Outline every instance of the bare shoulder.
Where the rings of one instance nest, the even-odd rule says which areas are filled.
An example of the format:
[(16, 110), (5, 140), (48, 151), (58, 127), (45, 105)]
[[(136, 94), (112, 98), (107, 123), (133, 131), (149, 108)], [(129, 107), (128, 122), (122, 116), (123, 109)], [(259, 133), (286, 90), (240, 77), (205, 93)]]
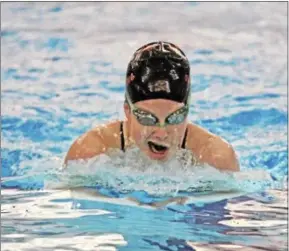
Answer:
[(200, 162), (206, 163), (218, 169), (223, 170), (235, 171), (239, 171), (239, 164), (234, 150), (232, 146), (224, 139), (195, 124), (189, 124), (188, 127), (187, 145), (186, 145), (189, 150), (190, 148)]
[(111, 148), (115, 148), (119, 147), (119, 133), (120, 121), (115, 121), (104, 125), (100, 125), (83, 134), (73, 142), (67, 154), (64, 162), (66, 165), (69, 160), (88, 159), (101, 154), (107, 152), (107, 150)]

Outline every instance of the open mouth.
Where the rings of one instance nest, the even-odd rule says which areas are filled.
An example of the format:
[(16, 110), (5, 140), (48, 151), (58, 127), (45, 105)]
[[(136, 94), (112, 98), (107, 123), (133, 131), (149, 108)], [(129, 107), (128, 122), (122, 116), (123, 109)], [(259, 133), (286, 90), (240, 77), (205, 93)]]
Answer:
[(150, 149), (153, 153), (161, 154), (166, 152), (168, 149), (168, 147), (160, 144), (155, 143), (155, 142), (150, 141), (149, 140), (148, 145)]

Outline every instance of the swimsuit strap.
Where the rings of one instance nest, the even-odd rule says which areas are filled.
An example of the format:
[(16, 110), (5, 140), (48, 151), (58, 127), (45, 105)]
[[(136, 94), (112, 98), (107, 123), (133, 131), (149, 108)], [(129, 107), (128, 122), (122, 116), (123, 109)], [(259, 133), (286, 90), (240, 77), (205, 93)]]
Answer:
[(123, 129), (123, 121), (121, 121), (120, 124), (120, 135), (121, 145), (121, 149), (124, 153), (125, 149), (125, 141)]
[(181, 148), (185, 149), (186, 147), (186, 141), (188, 130), (188, 128), (186, 128), (186, 129), (183, 141), (181, 147)]

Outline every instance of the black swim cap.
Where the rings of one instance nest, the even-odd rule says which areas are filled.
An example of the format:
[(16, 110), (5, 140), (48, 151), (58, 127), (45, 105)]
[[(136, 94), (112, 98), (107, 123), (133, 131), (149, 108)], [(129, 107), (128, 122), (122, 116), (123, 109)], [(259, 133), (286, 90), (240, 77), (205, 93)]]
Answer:
[(126, 76), (126, 92), (132, 103), (145, 100), (154, 99), (167, 99), (179, 102), (187, 103), (190, 92), (190, 66), (187, 58), (182, 50), (172, 43), (159, 41), (161, 42), (154, 42), (144, 45), (135, 52), (128, 66)]

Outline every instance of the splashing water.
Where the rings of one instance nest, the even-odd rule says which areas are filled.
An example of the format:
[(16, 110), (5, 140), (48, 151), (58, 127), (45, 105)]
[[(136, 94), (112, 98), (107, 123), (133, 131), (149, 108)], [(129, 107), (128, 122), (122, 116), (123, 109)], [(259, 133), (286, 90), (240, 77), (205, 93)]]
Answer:
[[(283, 184), (274, 181), (269, 173), (261, 169), (233, 173), (220, 171), (207, 165), (201, 166), (189, 166), (191, 155), (185, 150), (180, 150), (177, 155), (179, 158), (173, 159), (164, 163), (159, 163), (150, 160), (141, 154), (137, 148), (128, 149), (125, 154), (120, 151), (113, 151), (109, 154), (97, 156), (88, 160), (71, 161), (65, 169), (62, 166), (62, 159), (55, 158), (37, 165), (31, 160), (29, 164), (23, 161), (24, 170), (23, 168), (19, 174), (19, 169), (14, 170), (21, 177), (11, 178), (4, 178), (4, 184), (12, 180), (23, 180), (22, 183), (27, 184), (27, 179), (29, 179), (29, 183), (37, 187), (43, 186), (46, 189), (71, 189), (83, 187), (92, 188), (101, 193), (111, 197), (121, 197), (134, 195), (137, 191), (143, 191), (143, 200), (155, 198), (156, 197), (166, 199), (169, 197), (197, 195), (201, 195), (205, 193), (215, 194), (219, 192), (239, 192), (239, 194), (250, 194), (264, 191), (267, 189), (273, 189), (280, 188)], [(32, 169), (27, 169), (27, 166), (32, 166)]]

